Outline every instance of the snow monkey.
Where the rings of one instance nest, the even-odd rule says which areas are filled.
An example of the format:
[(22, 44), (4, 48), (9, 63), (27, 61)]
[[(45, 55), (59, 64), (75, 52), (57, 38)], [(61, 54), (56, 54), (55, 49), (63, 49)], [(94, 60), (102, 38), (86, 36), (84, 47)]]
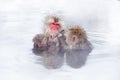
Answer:
[(47, 53), (45, 52), (49, 53), (53, 51), (57, 48), (58, 48), (62, 47), (65, 43), (65, 39), (66, 39), (64, 35), (65, 30), (64, 32), (63, 28), (64, 24), (62, 19), (60, 17), (53, 15), (49, 15), (45, 17), (44, 24), (44, 33), (42, 34), (37, 34), (33, 39), (34, 44), (33, 51), (34, 53), (38, 54), (43, 53)]
[(66, 40), (67, 44), (66, 53), (66, 61), (68, 65), (74, 68), (78, 68), (85, 64), (85, 62), (89, 53), (91, 52), (93, 47), (92, 48), (92, 44), (88, 41), (86, 33), (84, 29), (79, 26), (74, 26), (69, 29), (68, 30), (66, 34)]
[(33, 39), (34, 46), (33, 49), (33, 53), (36, 53), (34, 54), (39, 55), (43, 57), (43, 61), (42, 61), (44, 66), (47, 68), (58, 68), (62, 66), (64, 61), (64, 56), (65, 50), (64, 45), (66, 45), (66, 38), (64, 34), (65, 32), (65, 30), (63, 30), (63, 22), (60, 17), (52, 15), (48, 15), (50, 16), (45, 17), (44, 26), (44, 33), (42, 34), (37, 34)]

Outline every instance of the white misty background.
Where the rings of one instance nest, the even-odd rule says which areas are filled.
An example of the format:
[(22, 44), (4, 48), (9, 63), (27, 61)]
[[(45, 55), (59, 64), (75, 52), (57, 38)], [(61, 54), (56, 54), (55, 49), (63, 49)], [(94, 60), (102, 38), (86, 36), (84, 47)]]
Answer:
[[(120, 20), (120, 1), (118, 0), (0, 0), (0, 80), (120, 80), (119, 73), (120, 75)], [(45, 68), (40, 64), (41, 62), (41, 57), (35, 56), (32, 52), (31, 50), (33, 46), (32, 39), (35, 34), (42, 33), (43, 23), (44, 16), (50, 14), (54, 14), (52, 13), (59, 15), (64, 19), (66, 24), (66, 28), (71, 26), (74, 25), (81, 25), (86, 31), (88, 35), (88, 39), (90, 40), (94, 47), (93, 51), (92, 52), (88, 57), (86, 64), (82, 67), (78, 69), (74, 69), (65, 64), (59, 69), (55, 69), (50, 70)]]

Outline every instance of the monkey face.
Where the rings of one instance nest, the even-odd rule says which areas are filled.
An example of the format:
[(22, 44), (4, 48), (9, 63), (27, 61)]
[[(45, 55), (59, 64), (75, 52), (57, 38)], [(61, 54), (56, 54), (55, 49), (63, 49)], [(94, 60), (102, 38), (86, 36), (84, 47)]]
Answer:
[(78, 27), (73, 27), (68, 30), (67, 36), (67, 40), (68, 44), (71, 43), (69, 44), (74, 45), (79, 44), (77, 43), (84, 40), (88, 37), (86, 37), (86, 34), (84, 30), (84, 29), (81, 28), (77, 26)]
[(78, 41), (78, 37), (76, 35), (72, 35), (71, 37), (71, 41), (74, 43), (77, 43)]
[(79, 39), (77, 35), (69, 35), (68, 41), (68, 45), (70, 43), (72, 45), (76, 45), (79, 41)]
[(51, 32), (54, 34), (57, 34), (59, 31), (61, 27), (60, 24), (59, 24), (55, 22), (51, 23), (50, 23), (49, 27)]
[(59, 17), (58, 17), (54, 15), (48, 15), (47, 17), (46, 15), (45, 22), (45, 27), (44, 32), (45, 30), (45, 35), (48, 34), (53, 36), (51, 37), (55, 37), (59, 32), (62, 28), (62, 24), (63, 26), (62, 21)]

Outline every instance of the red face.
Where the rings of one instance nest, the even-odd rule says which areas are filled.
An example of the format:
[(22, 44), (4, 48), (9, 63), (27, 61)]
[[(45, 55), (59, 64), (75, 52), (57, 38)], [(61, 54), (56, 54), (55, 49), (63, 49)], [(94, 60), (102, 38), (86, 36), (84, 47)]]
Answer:
[(50, 29), (53, 34), (57, 34), (61, 27), (60, 24), (59, 24), (55, 22), (54, 22), (52, 23), (51, 23), (49, 27), (50, 27)]

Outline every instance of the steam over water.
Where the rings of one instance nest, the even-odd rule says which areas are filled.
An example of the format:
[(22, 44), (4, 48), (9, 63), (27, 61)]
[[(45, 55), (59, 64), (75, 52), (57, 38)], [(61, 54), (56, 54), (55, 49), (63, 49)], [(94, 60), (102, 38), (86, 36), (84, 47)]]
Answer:
[[(119, 51), (120, 45), (120, 22), (119, 24), (120, 18), (120, 1), (106, 0), (99, 0), (101, 1), (95, 0), (57, 0), (59, 1), (53, 0), (43, 0), (45, 1), (39, 0), (12, 0), (10, 1), (8, 0), (0, 1), (0, 80), (54, 80), (119, 80), (120, 78), (118, 74), (120, 74), (120, 49)], [(60, 15), (64, 19), (66, 24), (65, 28), (67, 28), (73, 25), (80, 25), (86, 30), (88, 37), (89, 41), (90, 40), (94, 47), (93, 51), (89, 54), (88, 58), (85, 65), (82, 67), (78, 69), (74, 69), (65, 64), (59, 69), (51, 70), (45, 68), (41, 63), (41, 57), (39, 56), (34, 55), (31, 50), (33, 46), (32, 39), (35, 34), (42, 33), (43, 31), (43, 20), (44, 16), (53, 13)]]

